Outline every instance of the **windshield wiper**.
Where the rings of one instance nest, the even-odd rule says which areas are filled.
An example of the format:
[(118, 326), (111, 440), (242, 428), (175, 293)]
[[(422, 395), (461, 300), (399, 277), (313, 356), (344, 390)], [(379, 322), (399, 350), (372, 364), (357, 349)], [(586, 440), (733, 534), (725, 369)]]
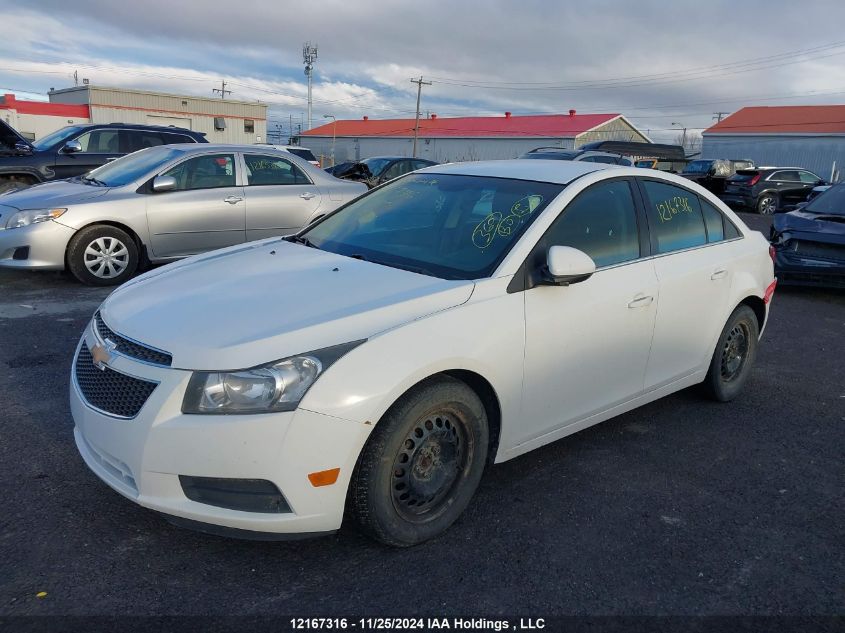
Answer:
[(287, 241), (304, 245), (310, 248), (314, 248), (319, 250), (319, 247), (304, 236), (293, 235), (283, 238)]
[(81, 179), (81, 180), (88, 183), (92, 183), (99, 186), (107, 186), (106, 183), (98, 179), (85, 176), (84, 175)]

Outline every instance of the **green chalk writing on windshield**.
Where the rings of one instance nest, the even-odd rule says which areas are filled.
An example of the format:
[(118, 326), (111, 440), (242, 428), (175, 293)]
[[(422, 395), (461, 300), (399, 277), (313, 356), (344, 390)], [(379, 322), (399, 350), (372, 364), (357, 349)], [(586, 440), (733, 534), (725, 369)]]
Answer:
[(528, 195), (515, 202), (510, 209), (510, 214), (504, 218), (502, 213), (494, 211), (487, 215), (475, 228), (472, 234), (472, 242), (478, 249), (483, 249), (490, 245), (496, 236), (509, 237), (521, 222), (522, 218), (533, 212), (543, 202), (543, 197), (539, 195)]

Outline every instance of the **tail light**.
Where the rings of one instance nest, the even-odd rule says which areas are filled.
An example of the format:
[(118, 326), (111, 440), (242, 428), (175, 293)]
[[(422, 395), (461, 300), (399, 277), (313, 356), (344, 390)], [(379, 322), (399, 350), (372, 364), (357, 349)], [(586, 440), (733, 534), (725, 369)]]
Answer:
[(747, 183), (748, 186), (753, 186), (759, 181), (761, 177), (761, 173), (758, 173), (752, 177)]
[(775, 245), (770, 245), (769, 248), (769, 254), (773, 262), (775, 261), (776, 257), (776, 250), (774, 246)]
[(764, 295), (764, 303), (767, 304), (770, 302), (773, 295), (775, 291), (777, 284), (777, 279), (776, 277), (766, 289)]

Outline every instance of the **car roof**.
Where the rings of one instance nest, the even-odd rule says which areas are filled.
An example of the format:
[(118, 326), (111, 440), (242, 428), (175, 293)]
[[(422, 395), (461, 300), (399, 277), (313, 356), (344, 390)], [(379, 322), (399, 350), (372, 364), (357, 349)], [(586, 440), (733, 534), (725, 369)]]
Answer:
[(185, 133), (200, 136), (205, 136), (205, 133), (194, 131), (187, 128), (172, 126), (151, 125), (143, 124), (116, 123), (91, 123), (73, 124), (72, 127), (87, 128), (107, 128), (114, 127), (124, 129), (137, 129), (146, 130), (165, 131)]
[(567, 184), (579, 177), (589, 173), (607, 169), (619, 169), (619, 166), (602, 163), (550, 160), (524, 160), (514, 159), (442, 164), (425, 168), (421, 171), (431, 173), (482, 176), (555, 183), (560, 184)]

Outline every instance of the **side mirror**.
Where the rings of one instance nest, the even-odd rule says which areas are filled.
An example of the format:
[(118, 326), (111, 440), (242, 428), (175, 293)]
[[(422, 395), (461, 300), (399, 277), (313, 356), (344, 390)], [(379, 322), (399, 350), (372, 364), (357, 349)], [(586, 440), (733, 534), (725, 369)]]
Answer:
[(177, 187), (177, 183), (175, 178), (171, 176), (158, 176), (153, 181), (152, 186), (152, 190), (158, 193), (175, 190)]
[(17, 141), (14, 146), (14, 151), (19, 154), (29, 155), (32, 154), (32, 147), (29, 145), (21, 141)]
[(68, 154), (82, 152), (82, 147), (79, 141), (73, 140), (68, 142), (62, 147), (62, 152)]
[(551, 285), (568, 285), (584, 281), (590, 277), (595, 272), (596, 268), (594, 261), (584, 252), (571, 247), (558, 245), (549, 247), (547, 255), (547, 264), (544, 270), (544, 282)]
[(827, 182), (824, 180), (823, 179), (819, 179), (816, 184), (816, 186), (823, 186), (827, 185)]

